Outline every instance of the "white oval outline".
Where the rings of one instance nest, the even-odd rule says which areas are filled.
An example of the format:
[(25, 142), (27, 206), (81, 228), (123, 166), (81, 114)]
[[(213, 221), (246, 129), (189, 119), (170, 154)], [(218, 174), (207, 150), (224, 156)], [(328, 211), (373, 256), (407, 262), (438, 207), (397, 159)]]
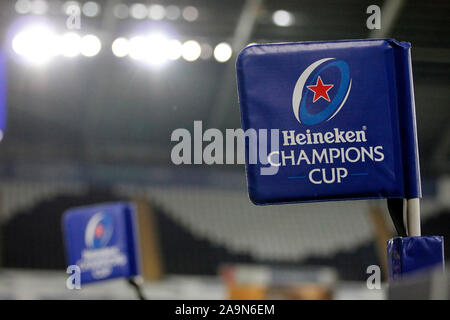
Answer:
[[(85, 243), (87, 247), (91, 248), (93, 247), (95, 228), (97, 225), (105, 216), (102, 212), (98, 212), (91, 217), (86, 227), (85, 234)], [(107, 236), (107, 241), (104, 242), (104, 244), (108, 243), (112, 234), (112, 230)]]
[(351, 87), (352, 83), (352, 79), (350, 79), (350, 81), (348, 89), (346, 94), (340, 105), (330, 118), (325, 121), (328, 121), (330, 120), (338, 113), (345, 103), (348, 97)]

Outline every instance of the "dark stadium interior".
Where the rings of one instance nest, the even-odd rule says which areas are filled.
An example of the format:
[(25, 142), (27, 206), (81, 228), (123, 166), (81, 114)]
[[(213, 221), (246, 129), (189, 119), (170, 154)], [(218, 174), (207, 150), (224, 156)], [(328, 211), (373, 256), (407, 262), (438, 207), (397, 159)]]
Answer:
[[(65, 163), (72, 166), (113, 165), (133, 166), (166, 165), (170, 160), (170, 133), (177, 128), (191, 128), (193, 120), (203, 120), (205, 127), (238, 128), (240, 124), (233, 62), (221, 64), (211, 60), (188, 63), (179, 61), (158, 72), (150, 72), (126, 61), (117, 60), (110, 50), (103, 50), (93, 59), (81, 59), (75, 63), (56, 61), (47, 67), (45, 74), (13, 64), (9, 66), (9, 104), (16, 106), (8, 111), (8, 134), (2, 143), (1, 161), (3, 166), (7, 163), (14, 166), (17, 158), (24, 167), (28, 162)], [(450, 4), (446, 1), (405, 1), (391, 30), (384, 36), (412, 42), (419, 145), (423, 175), (432, 177), (449, 172), (449, 130), (447, 125), (450, 115), (447, 107), (450, 102), (448, 92), (450, 67), (448, 59), (450, 48), (448, 14)], [(339, 1), (322, 1), (319, 11), (314, 1), (263, 1), (254, 20), (253, 33), (244, 43), (263, 42), (305, 41), (367, 38), (370, 32), (365, 27), (365, 10), (373, 1)], [(182, 1), (169, 1), (178, 5), (195, 4), (202, 13), (197, 22), (176, 21), (171, 23), (184, 40), (192, 37), (205, 40), (213, 44), (222, 41), (232, 42), (239, 17), (242, 13), (244, 1)], [(105, 40), (132, 33), (137, 21), (110, 19), (106, 12), (118, 1), (105, 1), (99, 17), (84, 21), (89, 33), (100, 28)], [(270, 13), (277, 8), (291, 9), (296, 16), (295, 26), (280, 29), (271, 22)], [(1, 4), (1, 27), (4, 33), (16, 18), (12, 4), (5, 2)], [(56, 15), (50, 17), (64, 27), (64, 17)], [(232, 71), (231, 82), (226, 76)], [(146, 22), (151, 28), (153, 22)]]

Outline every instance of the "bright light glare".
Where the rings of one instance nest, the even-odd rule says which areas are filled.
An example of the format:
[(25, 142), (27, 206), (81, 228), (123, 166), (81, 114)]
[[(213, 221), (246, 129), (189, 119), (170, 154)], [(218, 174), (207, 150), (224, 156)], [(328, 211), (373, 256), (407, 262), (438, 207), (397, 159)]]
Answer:
[(96, 55), (100, 52), (101, 48), (101, 42), (97, 36), (93, 35), (87, 35), (82, 38), (81, 43), (81, 50), (80, 50), (83, 55), (87, 57), (92, 57)]
[(100, 10), (100, 9), (99, 5), (95, 2), (91, 1), (87, 1), (89, 2), (84, 3), (82, 7), (83, 14), (88, 17), (94, 17), (98, 15)]
[(61, 54), (66, 57), (75, 57), (79, 55), (81, 51), (81, 38), (78, 34), (70, 32), (68, 33), (67, 33), (62, 36), (60, 46)]
[(147, 40), (148, 42), (148, 49), (149, 51), (148, 56), (146, 59), (147, 62), (152, 65), (160, 65), (164, 63), (168, 58), (168, 39), (164, 35), (160, 34), (154, 34), (149, 36)]
[(180, 58), (182, 54), (182, 44), (180, 41), (176, 40), (169, 40), (167, 44), (167, 47), (168, 59), (172, 60), (176, 60)]
[(32, 8), (32, 5), (30, 0), (18, 0), (15, 5), (15, 9), (17, 13), (21, 14), (25, 14), (30, 12)]
[(15, 52), (29, 61), (35, 64), (43, 64), (48, 61), (58, 53), (57, 38), (53, 32), (44, 26), (34, 26), (17, 34), (12, 41), (12, 47)]
[(201, 53), (201, 48), (200, 44), (197, 41), (191, 40), (185, 42), (182, 46), (182, 54), (183, 58), (187, 61), (194, 61), (198, 59), (200, 57)]
[(134, 3), (130, 8), (130, 14), (133, 18), (138, 19), (143, 19), (147, 17), (148, 13), (147, 7), (144, 4), (140, 3)]
[(48, 5), (46, 1), (44, 0), (34, 0), (32, 3), (31, 12), (34, 14), (38, 15), (42, 15), (46, 13), (48, 9)]
[(68, 1), (63, 4), (63, 12), (67, 15), (71, 15), (74, 13), (79, 13), (81, 12), (81, 8), (80, 4), (76, 1)]
[(232, 54), (232, 50), (231, 46), (227, 43), (224, 42), (217, 45), (214, 50), (214, 55), (215, 59), (219, 62), (225, 62), (229, 60), (231, 58)]
[(198, 11), (195, 7), (191, 6), (188, 6), (184, 8), (182, 14), (184, 19), (187, 21), (191, 22), (197, 20), (197, 19), (199, 15)]
[(287, 11), (283, 10), (278, 10), (274, 12), (272, 18), (275, 25), (285, 27), (292, 25), (294, 21), (294, 16), (293, 18), (292, 14)]
[(147, 43), (145, 37), (139, 36), (137, 36), (130, 39), (130, 43), (129, 54), (132, 59), (139, 60), (143, 60), (145, 57), (147, 50)]
[(130, 50), (130, 43), (127, 39), (123, 38), (118, 38), (113, 42), (112, 46), (112, 50), (114, 55), (120, 58), (128, 55)]
[(166, 11), (165, 13), (165, 8), (161, 5), (160, 5), (154, 4), (156, 5), (151, 5), (149, 8), (149, 18), (153, 20), (161, 20), (165, 17)]
[(127, 5), (123, 4), (117, 4), (114, 8), (114, 14), (117, 18), (121, 19), (125, 19), (128, 17), (129, 13), (129, 11)]
[(138, 60), (154, 66), (162, 65), (168, 60), (175, 60), (181, 56), (181, 43), (175, 40), (169, 40), (162, 34), (155, 33), (145, 37), (143, 36), (139, 36), (133, 37), (130, 41), (129, 50), (129, 54), (132, 59)]

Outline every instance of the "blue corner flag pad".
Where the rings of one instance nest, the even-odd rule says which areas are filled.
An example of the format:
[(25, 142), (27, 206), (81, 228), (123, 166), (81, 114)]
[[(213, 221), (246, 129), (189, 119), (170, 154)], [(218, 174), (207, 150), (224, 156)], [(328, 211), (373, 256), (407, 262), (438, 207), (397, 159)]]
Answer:
[(1, 47), (0, 48), (0, 141), (2, 140), (5, 132), (6, 126), (6, 119), (7, 113), (6, 115), (7, 105), (7, 85), (6, 64), (6, 60)]
[(389, 275), (389, 280), (398, 280), (403, 278), (406, 276), (433, 268), (440, 268), (444, 269), (444, 246), (443, 237), (439, 236), (422, 236), (418, 237), (397, 237), (389, 240), (387, 244), (387, 251)]
[(114, 278), (137, 276), (140, 272), (140, 261), (137, 230), (134, 205), (127, 203), (111, 203), (70, 209), (64, 214), (63, 225), (68, 265), (77, 265), (81, 271), (81, 284)]
[[(250, 45), (242, 51), (237, 60), (237, 74), (242, 126), (246, 136), (246, 164), (249, 195), (254, 204), (266, 204), (331, 200), (380, 198), (412, 198), (421, 197), (412, 73), (411, 69), (410, 44), (389, 39), (268, 44)], [(260, 137), (268, 136), (266, 147)], [(252, 138), (252, 130), (257, 139)]]

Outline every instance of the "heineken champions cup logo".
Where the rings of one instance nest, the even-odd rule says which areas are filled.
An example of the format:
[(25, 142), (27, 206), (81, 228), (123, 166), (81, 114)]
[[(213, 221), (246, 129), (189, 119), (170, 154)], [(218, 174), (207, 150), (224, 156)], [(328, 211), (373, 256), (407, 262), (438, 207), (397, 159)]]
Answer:
[[(271, 152), (268, 158), (269, 162), (272, 166), (285, 167), (298, 167), (299, 174), (288, 176), (288, 179), (304, 179), (313, 184), (327, 184), (342, 183), (346, 178), (369, 175), (367, 172), (357, 172), (351, 171), (354, 164), (359, 163), (384, 161), (385, 157), (382, 145), (371, 145), (367, 138), (367, 126), (363, 122), (358, 131), (353, 128), (342, 128), (334, 127), (327, 130), (320, 128), (314, 130), (307, 127), (303, 130), (291, 129), (281, 131), (282, 149)], [(348, 65), (345, 61), (332, 58), (325, 58), (314, 62), (305, 69), (296, 82), (292, 97), (293, 113), (298, 122), (307, 126), (314, 126), (333, 119), (341, 110), (345, 104), (351, 90), (352, 82)]]
[(81, 258), (77, 263), (82, 272), (90, 272), (93, 278), (100, 279), (108, 277), (112, 272), (114, 267), (119, 267), (124, 266), (127, 262), (127, 258), (116, 245), (110, 243), (114, 232), (114, 223), (112, 215), (108, 214), (109, 213), (98, 212), (91, 217), (86, 225), (85, 234), (85, 244), (86, 248), (81, 251)]
[(307, 67), (298, 79), (293, 92), (292, 101), (293, 111), (296, 118), (299, 122), (308, 125), (315, 125), (331, 119), (336, 116), (344, 105), (347, 99), (351, 89), (352, 80), (350, 76), (348, 64), (342, 60), (335, 60), (335, 58), (324, 58), (313, 63)]

